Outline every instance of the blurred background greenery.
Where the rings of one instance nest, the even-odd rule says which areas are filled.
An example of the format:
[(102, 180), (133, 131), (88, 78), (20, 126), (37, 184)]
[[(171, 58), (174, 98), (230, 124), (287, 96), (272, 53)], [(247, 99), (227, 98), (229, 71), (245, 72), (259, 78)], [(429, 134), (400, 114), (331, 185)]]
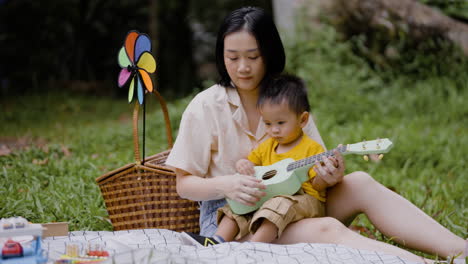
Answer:
[[(260, 6), (273, 13), (273, 1), (263, 0), (226, 0), (216, 1), (202, 0), (198, 1), (182, 0), (177, 1), (135, 0), (112, 1), (106, 0), (47, 0), (39, 2), (24, 0), (1, 0), (0, 5), (0, 84), (0, 95), (21, 94), (54, 90), (68, 90), (86, 93), (114, 95), (125, 95), (123, 91), (115, 89), (116, 77), (119, 69), (116, 65), (116, 56), (127, 32), (134, 29), (148, 33), (153, 40), (154, 52), (158, 65), (158, 73), (156, 79), (160, 91), (168, 98), (175, 98), (187, 95), (195, 88), (204, 87), (203, 82), (207, 80), (216, 80), (213, 51), (217, 29), (222, 18), (230, 11), (238, 7), (247, 5)], [(342, 14), (331, 19), (329, 15), (322, 17), (321, 21), (335, 25), (346, 38), (354, 37), (354, 51), (368, 57), (375, 65), (388, 66), (389, 62), (382, 60), (382, 55), (399, 56), (401, 51), (405, 51), (404, 56), (414, 56), (414, 52), (431, 52), (438, 49), (441, 44), (432, 45), (440, 35), (430, 35), (431, 43), (427, 44), (427, 39), (416, 39), (402, 30), (395, 34), (382, 33), (379, 29), (370, 27), (364, 28), (351, 16)], [(462, 0), (421, 0), (420, 2), (440, 11), (458, 21), (465, 23), (468, 19), (468, 3)], [(284, 5), (316, 5), (324, 0), (296, 0)], [(392, 61), (394, 69), (414, 67), (405, 60), (400, 60), (398, 64)], [(276, 17), (281, 17), (281, 10), (277, 9)], [(347, 10), (348, 6), (340, 6), (340, 10)], [(425, 46), (423, 50), (418, 50), (420, 45)], [(329, 1), (341, 4), (339, 0)], [(396, 2), (409, 2), (406, 0), (399, 0)], [(356, 10), (348, 10), (357, 14)]]
[(150, 34), (153, 41), (158, 68), (157, 80), (161, 91), (168, 97), (187, 95), (195, 87), (200, 87), (204, 78), (213, 76), (209, 63), (214, 61), (213, 49), (218, 25), (226, 14), (236, 8), (246, 5), (262, 6), (271, 12), (271, 1), (264, 0), (246, 1), (236, 1), (232, 0), (212, 1), (207, 0), (195, 1), (184, 0), (178, 1), (158, 1), (126, 0), (120, 1), (98, 0), (47, 0), (39, 2), (24, 0), (2, 0), (0, 4), (0, 81), (0, 95), (33, 93), (58, 89), (104, 94), (119, 95), (120, 91), (115, 89), (116, 79), (119, 70), (116, 63), (117, 54), (128, 31), (133, 29)]

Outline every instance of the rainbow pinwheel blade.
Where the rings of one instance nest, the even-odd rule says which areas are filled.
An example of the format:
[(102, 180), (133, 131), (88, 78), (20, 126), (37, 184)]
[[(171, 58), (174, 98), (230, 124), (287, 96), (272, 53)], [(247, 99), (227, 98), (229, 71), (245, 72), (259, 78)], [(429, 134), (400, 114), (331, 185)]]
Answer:
[(133, 99), (134, 91), (135, 81), (135, 77), (134, 77), (131, 82), (129, 87), (128, 102), (131, 103)]
[(137, 39), (136, 39), (134, 55), (135, 55), (135, 61), (137, 61), (139, 60), (142, 53), (145, 52), (150, 52), (151, 50), (151, 41), (147, 35), (146, 34), (143, 34), (139, 35)]
[(118, 57), (118, 61), (119, 65), (121, 68), (125, 68), (132, 65), (132, 64), (128, 57), (124, 47), (122, 47), (119, 52)]
[(122, 68), (119, 74), (118, 82), (118, 86), (121, 87), (123, 87), (128, 81), (131, 75), (131, 72), (126, 69), (128, 68)]
[(128, 33), (125, 41), (125, 49), (127, 53), (128, 57), (133, 64), (135, 61), (134, 57), (135, 45), (136, 40), (139, 34), (135, 31), (132, 31)]
[(153, 86), (152, 81), (148, 73), (144, 70), (140, 69), (139, 72), (144, 85), (146, 89), (150, 92), (154, 91), (153, 90)]
[(138, 100), (141, 106), (142, 103), (143, 105), (144, 99), (144, 88), (141, 80), (139, 76), (137, 75), (138, 84), (137, 88)]
[(148, 52), (144, 52), (141, 56), (137, 64), (138, 67), (144, 69), (149, 73), (153, 73), (156, 69), (156, 62), (153, 56)]

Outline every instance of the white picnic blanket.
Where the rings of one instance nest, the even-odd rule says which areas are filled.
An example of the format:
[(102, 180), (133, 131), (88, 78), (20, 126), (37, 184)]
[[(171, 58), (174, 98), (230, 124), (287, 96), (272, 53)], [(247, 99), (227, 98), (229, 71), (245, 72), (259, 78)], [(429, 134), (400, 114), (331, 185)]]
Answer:
[(137, 263), (219, 263), (225, 264), (236, 263), (310, 263), (341, 264), (410, 264), (414, 263), (397, 257), (374, 251), (360, 250), (334, 244), (318, 244), (304, 243), (288, 245), (279, 245), (263, 243), (253, 243), (247, 242), (241, 243), (235, 242), (225, 243), (205, 248), (201, 247), (182, 245), (179, 239), (179, 233), (163, 229), (145, 229), (139, 230), (118, 231), (114, 232), (108, 231), (78, 231), (70, 232), (68, 236), (44, 238), (42, 247), (48, 252), (50, 260), (56, 260), (64, 253), (67, 244), (74, 244), (85, 248), (90, 244), (103, 246), (113, 258), (108, 263), (124, 264)]

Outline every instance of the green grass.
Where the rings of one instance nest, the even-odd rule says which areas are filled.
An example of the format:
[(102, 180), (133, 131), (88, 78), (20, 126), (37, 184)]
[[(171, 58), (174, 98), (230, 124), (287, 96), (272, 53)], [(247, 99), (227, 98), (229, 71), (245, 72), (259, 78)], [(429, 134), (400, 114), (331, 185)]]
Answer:
[[(330, 149), (340, 143), (352, 143), (367, 139), (389, 137), (396, 145), (380, 163), (366, 162), (357, 156), (346, 156), (347, 172), (362, 170), (368, 172), (381, 183), (394, 189), (460, 237), (467, 237), (468, 170), (466, 162), (468, 155), (468, 82), (464, 69), (455, 63), (446, 67), (453, 67), (452, 73), (460, 73), (446, 76), (437, 72), (423, 78), (417, 75), (379, 72), (372, 69), (367, 62), (353, 54), (351, 44), (339, 42), (335, 32), (326, 26), (322, 31), (304, 35), (293, 45), (288, 45), (288, 70), (299, 75), (305, 79), (309, 87), (312, 110), (323, 138)], [(128, 105), (124, 99), (74, 95), (61, 92), (54, 92), (47, 96), (31, 95), (0, 99), (0, 140), (23, 138), (30, 142), (26, 148), (21, 148), (6, 156), (0, 156), (0, 217), (23, 216), (34, 222), (69, 221), (71, 230), (110, 230), (111, 226), (95, 179), (103, 174), (133, 161), (132, 130), (131, 121), (132, 105)], [(147, 129), (147, 155), (157, 153), (167, 147), (162, 115), (155, 100), (148, 100)], [(182, 112), (190, 100), (191, 96), (168, 103), (174, 132), (176, 132)], [(353, 223), (374, 230), (365, 217), (360, 217)], [(375, 230), (375, 235), (382, 240), (388, 240)]]
[[(441, 58), (436, 55), (421, 55), (412, 57), (410, 62), (418, 70), (418, 74), (408, 74), (407, 70), (395, 69), (390, 72), (382, 72), (372, 69), (369, 63), (363, 59), (354, 55), (352, 42), (346, 43), (338, 41), (339, 37), (333, 29), (324, 26), (321, 31), (306, 31), (299, 40), (288, 48), (288, 71), (296, 73), (305, 79), (309, 87), (309, 97), (313, 113), (322, 136), (328, 147), (334, 147), (340, 143), (353, 143), (364, 139), (389, 138), (394, 142), (394, 147), (380, 163), (366, 162), (359, 156), (346, 156), (347, 172), (362, 170), (368, 172), (381, 183), (393, 189), (422, 209), (429, 215), (456, 234), (462, 237), (468, 237), (468, 210), (467, 206), (468, 167), (467, 163), (468, 151), (468, 83), (466, 59), (451, 55), (455, 60), (447, 64), (447, 57)], [(373, 228), (365, 217), (360, 217), (353, 223)], [(443, 61), (443, 65), (437, 61)]]
[[(7, 156), (0, 156), (0, 217), (23, 216), (32, 222), (69, 221), (71, 230), (110, 230), (111, 226), (95, 179), (100, 175), (129, 163), (134, 162), (131, 117), (133, 106), (126, 103), (124, 99), (115, 99), (80, 96), (62, 93), (55, 93), (50, 96), (25, 96), (17, 98), (7, 98), (2, 103), (2, 114), (0, 120), (5, 125), (0, 128), (0, 139), (26, 138), (27, 145)], [(154, 100), (148, 100), (146, 153), (155, 153), (167, 148), (167, 143), (162, 115)], [(172, 120), (175, 125), (179, 123), (181, 114), (189, 99), (183, 99), (169, 105)]]

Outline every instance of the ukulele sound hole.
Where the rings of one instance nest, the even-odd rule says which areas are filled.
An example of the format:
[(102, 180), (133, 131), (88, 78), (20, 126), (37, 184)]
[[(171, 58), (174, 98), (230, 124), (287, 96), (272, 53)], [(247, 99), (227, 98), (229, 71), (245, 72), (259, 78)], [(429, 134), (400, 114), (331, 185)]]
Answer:
[(277, 171), (275, 170), (271, 170), (273, 171), (269, 171), (265, 173), (262, 177), (263, 180), (267, 180), (272, 178), (273, 177), (277, 174)]

